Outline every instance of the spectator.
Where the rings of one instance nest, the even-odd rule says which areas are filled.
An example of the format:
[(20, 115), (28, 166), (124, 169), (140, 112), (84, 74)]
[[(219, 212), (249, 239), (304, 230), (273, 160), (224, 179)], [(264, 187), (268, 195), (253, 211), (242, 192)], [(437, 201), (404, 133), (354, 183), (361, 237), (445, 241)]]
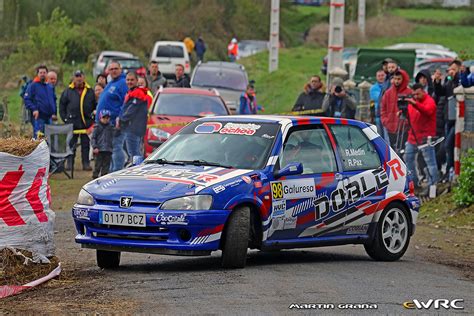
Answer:
[(109, 172), (113, 147), (114, 127), (110, 123), (110, 111), (106, 110), (102, 110), (99, 114), (99, 122), (94, 126), (94, 130), (92, 134), (91, 143), (95, 157), (95, 164), (93, 174), (92, 176), (94, 179), (100, 176), (104, 176)]
[(184, 73), (184, 66), (181, 64), (177, 64), (175, 67), (175, 76), (176, 74), (175, 81), (175, 87), (186, 88), (190, 88), (190, 80), (188, 75)]
[(53, 86), (53, 88), (55, 88), (57, 84), (57, 73), (54, 71), (52, 70), (48, 72), (47, 77), (47, 82)]
[(256, 98), (255, 88), (253, 84), (248, 84), (246, 90), (241, 96), (240, 99), (239, 114), (257, 114), (258, 110), (264, 111), (263, 110), (263, 108), (259, 107), (257, 103)]
[[(138, 87), (142, 88), (146, 90), (148, 96), (152, 99), (153, 99), (153, 94), (149, 88), (148, 87), (148, 80), (143, 76), (138, 76)], [(148, 104), (151, 105), (151, 103)]]
[(460, 79), (462, 86), (466, 88), (470, 87), (474, 85), (474, 79), (470, 71), (469, 67), (467, 67), (463, 64), (461, 64), (460, 67)]
[[(397, 63), (397, 62), (390, 58), (386, 58), (382, 63), (382, 66), (384, 71), (386, 75), (385, 80), (382, 86), (382, 89), (380, 95), (380, 99), (382, 98), (385, 93), (391, 86), (394, 73), (400, 69)], [(381, 102), (381, 100), (379, 100), (379, 105)]]
[(53, 86), (48, 84), (46, 80), (48, 70), (46, 66), (42, 65), (37, 67), (36, 72), (37, 75), (27, 89), (24, 96), (25, 107), (32, 112), (33, 138), (38, 139), (38, 132), (44, 133), (44, 124), (51, 124), (51, 120), (57, 120), (56, 112), (57, 114), (56, 97)]
[(98, 103), (100, 96), (104, 90), (104, 88), (100, 83), (96, 83), (94, 87), (94, 92), (96, 103)]
[(231, 42), (228, 44), (227, 49), (229, 59), (231, 62), (235, 62), (236, 58), (237, 60), (238, 52), (238, 42), (236, 38), (232, 38)]
[(204, 62), (204, 55), (206, 51), (207, 48), (205, 43), (202, 37), (200, 35), (195, 45), (195, 50), (197, 57), (198, 61)]
[(433, 97), (434, 93), (434, 88), (432, 80), (431, 75), (428, 69), (423, 70), (419, 71), (415, 78), (415, 83), (420, 83), (423, 88), (428, 95), (432, 97)]
[(373, 84), (370, 90), (370, 98), (373, 103), (374, 101), (374, 121), (379, 133), (383, 138), (384, 132), (380, 117), (380, 96), (382, 91), (383, 85), (385, 81), (386, 75), (383, 69), (376, 71), (376, 83)]
[(322, 109), (328, 117), (343, 118), (353, 118), (353, 112), (356, 108), (356, 102), (354, 98), (346, 92), (343, 86), (343, 80), (337, 77), (333, 79), (331, 86), (330, 94), (326, 95), (323, 100)]
[(189, 55), (189, 59), (192, 60), (192, 52), (194, 51), (195, 45), (194, 41), (189, 37), (185, 37), (187, 38), (184, 38), (183, 43), (185, 44), (187, 51)]
[[(442, 83), (442, 74), (440, 69), (436, 69), (432, 77), (433, 87), (434, 92), (433, 93), (433, 97), (435, 101), (437, 109), (436, 114), (436, 135), (439, 137), (445, 137), (445, 121), (444, 114), (445, 116), (444, 110), (446, 99), (444, 96), (438, 96), (436, 90), (436, 85)], [(442, 165), (446, 163), (446, 155), (445, 144), (446, 143), (442, 142), (435, 147), (436, 151), (437, 163), (440, 173)]]
[(151, 98), (147, 93), (147, 89), (145, 88), (138, 87), (138, 78), (135, 72), (129, 72), (126, 77), (126, 82), (129, 90), (125, 98), (125, 101), (120, 113), (119, 120), (117, 126), (125, 135), (125, 142), (128, 153), (130, 159), (136, 156), (142, 156), (141, 147), (141, 143), (146, 131), (147, 115), (148, 113), (147, 108), (151, 102)]
[(107, 76), (104, 75), (104, 74), (101, 74), (97, 75), (96, 79), (96, 83), (97, 83), (103, 87), (104, 88), (106, 87), (107, 83)]
[[(128, 90), (125, 80), (125, 76), (122, 72), (120, 64), (115, 61), (111, 61), (108, 66), (108, 71), (112, 79), (108, 83), (100, 97), (97, 108), (97, 112), (100, 113), (103, 109), (110, 111), (110, 118), (111, 122), (115, 122), (119, 114), (124, 101), (125, 96)], [(112, 162), (112, 172), (123, 168), (125, 160), (125, 154), (123, 150), (124, 136), (120, 131), (116, 131), (113, 143)], [(96, 121), (99, 122), (99, 116), (96, 116)]]
[[(380, 111), (382, 124), (386, 131), (386, 135), (388, 135), (388, 140), (393, 148), (403, 146), (406, 139), (406, 126), (404, 122), (400, 123), (398, 114), (399, 110), (398, 105), (398, 97), (401, 95), (409, 95), (413, 92), (408, 86), (409, 80), (409, 76), (404, 70), (400, 69), (393, 74), (393, 84), (382, 97)], [(400, 131), (399, 127), (403, 128)]]
[(438, 171), (436, 159), (435, 148), (429, 144), (431, 137), (435, 137), (436, 133), (436, 106), (434, 100), (425, 92), (424, 88), (421, 84), (417, 83), (413, 85), (413, 98), (407, 99), (409, 103), (408, 108), (408, 113), (407, 117), (411, 127), (408, 132), (408, 140), (406, 144), (405, 160), (409, 171), (410, 171), (416, 187), (418, 184), (418, 179), (415, 167), (415, 156), (418, 150), (418, 146), (429, 143), (428, 145), (422, 148), (421, 151), (428, 168), (429, 180), (430, 185), (436, 184), (438, 180)]
[[(91, 127), (93, 123), (92, 116), (96, 106), (95, 94), (89, 85), (85, 81), (84, 73), (80, 70), (75, 71), (72, 83), (65, 89), (61, 95), (59, 105), (59, 113), (62, 120), (67, 124), (73, 124), (74, 131), (85, 130)], [(78, 138), (80, 137), (81, 149), (81, 157), (83, 170), (91, 171), (89, 156), (90, 140), (86, 132), (78, 134), (76, 132), (71, 140), (70, 146), (75, 155)]]
[(148, 74), (147, 78), (151, 92), (154, 94), (156, 93), (160, 86), (166, 87), (167, 83), (166, 79), (159, 70), (159, 67), (158, 62), (154, 61), (150, 61), (148, 68)]
[(295, 103), (293, 107), (292, 111), (316, 110), (320, 110), (322, 108), (322, 104), (326, 93), (321, 92), (322, 86), (321, 78), (317, 75), (313, 75), (310, 80), (310, 82), (305, 84), (304, 91), (300, 94)]

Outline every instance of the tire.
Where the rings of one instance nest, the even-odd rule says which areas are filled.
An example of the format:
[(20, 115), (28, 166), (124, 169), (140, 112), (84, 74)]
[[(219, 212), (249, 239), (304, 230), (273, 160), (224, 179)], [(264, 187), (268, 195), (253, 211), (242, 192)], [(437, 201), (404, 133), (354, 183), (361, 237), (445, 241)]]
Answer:
[(223, 268), (244, 268), (246, 263), (249, 239), (250, 223), (250, 207), (241, 207), (236, 209), (230, 214), (224, 236), (221, 263)]
[(377, 224), (376, 230), (372, 242), (364, 245), (366, 251), (369, 256), (375, 260), (380, 261), (395, 261), (402, 257), (406, 251), (410, 242), (411, 226), (410, 218), (405, 208), (400, 203), (392, 203), (383, 211)]
[(121, 252), (110, 251), (100, 250), (96, 250), (96, 258), (98, 267), (102, 268), (103, 269), (114, 269), (119, 267), (121, 255)]

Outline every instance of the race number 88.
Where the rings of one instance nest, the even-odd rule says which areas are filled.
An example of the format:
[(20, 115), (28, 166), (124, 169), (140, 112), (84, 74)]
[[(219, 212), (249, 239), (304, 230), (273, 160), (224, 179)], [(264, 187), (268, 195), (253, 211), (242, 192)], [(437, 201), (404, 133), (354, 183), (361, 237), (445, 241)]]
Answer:
[(272, 193), (273, 199), (279, 199), (283, 198), (283, 194), (282, 183), (280, 182), (275, 182), (277, 183), (272, 183)]

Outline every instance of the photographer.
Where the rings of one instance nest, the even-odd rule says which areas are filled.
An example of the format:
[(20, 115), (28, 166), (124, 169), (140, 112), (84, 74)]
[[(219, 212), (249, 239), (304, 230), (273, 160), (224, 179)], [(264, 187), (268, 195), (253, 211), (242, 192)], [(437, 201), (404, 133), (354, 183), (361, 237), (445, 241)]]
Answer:
[(408, 139), (406, 146), (405, 160), (409, 171), (410, 171), (416, 187), (418, 184), (418, 179), (415, 164), (416, 161), (415, 156), (419, 149), (420, 149), (428, 168), (430, 185), (436, 184), (438, 180), (438, 173), (435, 150), (434, 146), (430, 145), (432, 137), (436, 137), (436, 105), (432, 97), (425, 92), (423, 86), (417, 83), (413, 85), (413, 98), (404, 99), (408, 102), (407, 118), (409, 122), (410, 128), (408, 132)]
[(404, 70), (400, 69), (393, 74), (393, 84), (385, 93), (382, 98), (380, 110), (381, 114), (381, 119), (383, 127), (385, 128), (388, 135), (391, 147), (396, 148), (397, 146), (397, 141), (402, 140), (401, 145), (406, 141), (406, 127), (403, 121), (401, 124), (398, 115), (399, 110), (398, 103), (399, 96), (411, 95), (412, 91), (408, 86), (409, 82), (409, 76)]
[(343, 86), (343, 80), (340, 78), (334, 78), (332, 82), (331, 89), (331, 93), (325, 96), (322, 106), (322, 110), (325, 112), (328, 117), (342, 118), (346, 118), (353, 119), (355, 114), (356, 106), (356, 102), (354, 98), (346, 92)]

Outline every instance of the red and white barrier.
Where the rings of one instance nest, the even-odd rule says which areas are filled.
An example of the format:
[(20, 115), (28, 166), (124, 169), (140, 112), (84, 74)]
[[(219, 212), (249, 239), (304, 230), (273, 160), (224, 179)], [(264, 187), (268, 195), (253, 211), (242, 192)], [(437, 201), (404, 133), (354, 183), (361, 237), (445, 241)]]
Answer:
[(54, 255), (55, 249), (53, 239), (55, 214), (50, 208), (50, 193), (48, 181), (50, 157), (49, 148), (44, 140), (32, 153), (24, 157), (19, 157), (6, 153), (0, 152), (0, 248), (9, 247), (28, 250), (32, 252), (34, 262), (50, 262), (47, 258)]

